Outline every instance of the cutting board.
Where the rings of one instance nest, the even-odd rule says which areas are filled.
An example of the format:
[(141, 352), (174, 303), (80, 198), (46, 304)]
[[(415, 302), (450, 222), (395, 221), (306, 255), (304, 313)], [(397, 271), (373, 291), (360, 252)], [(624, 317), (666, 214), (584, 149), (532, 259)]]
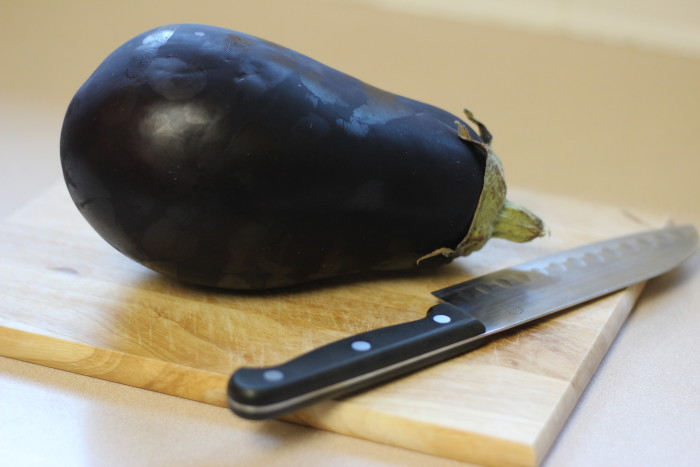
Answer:
[[(481, 251), (427, 274), (406, 273), (360, 276), (271, 293), (235, 293), (188, 286), (158, 275), (121, 255), (96, 235), (78, 213), (62, 184), (56, 186), (0, 225), (0, 355), (215, 405), (226, 407), (226, 385), (229, 375), (239, 366), (271, 365), (350, 334), (420, 318), (436, 301), (430, 291), (500, 268), (596, 240), (661, 226), (663, 219), (610, 206), (602, 206), (521, 190), (512, 190), (509, 198), (531, 208), (545, 219), (552, 234), (525, 245), (493, 240)], [(351, 398), (324, 402), (286, 417), (289, 421), (441, 456), (486, 465), (536, 465), (542, 460), (644, 287), (640, 284), (507, 334), (478, 350)]]

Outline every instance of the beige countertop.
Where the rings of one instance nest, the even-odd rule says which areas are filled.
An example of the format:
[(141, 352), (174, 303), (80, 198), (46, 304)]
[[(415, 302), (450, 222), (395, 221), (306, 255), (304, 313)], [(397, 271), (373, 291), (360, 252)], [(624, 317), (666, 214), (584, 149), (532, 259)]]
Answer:
[[(89, 2), (16, 2), (0, 7), (0, 159), (4, 168), (0, 173), (0, 220), (61, 180), (58, 141), (63, 114), (73, 93), (107, 54), (130, 37), (157, 25), (176, 22), (208, 23), (243, 31), (286, 45), (384, 89), (426, 101), (457, 114), (466, 105), (490, 126), (510, 184), (554, 194), (662, 213), (680, 222), (700, 223), (698, 178), (700, 137), (700, 60), (541, 34), (411, 16), (338, 3), (257, 1), (219, 2), (204, 0), (197, 2), (123, 2), (106, 5)], [(224, 409), (0, 357), (0, 450), (7, 465), (461, 465), (452, 461), (353, 438), (279, 422), (260, 424), (239, 419)], [(560, 435), (543, 465), (697, 465), (700, 461), (700, 422), (696, 419), (700, 408), (700, 256), (696, 255), (679, 270), (651, 281)]]

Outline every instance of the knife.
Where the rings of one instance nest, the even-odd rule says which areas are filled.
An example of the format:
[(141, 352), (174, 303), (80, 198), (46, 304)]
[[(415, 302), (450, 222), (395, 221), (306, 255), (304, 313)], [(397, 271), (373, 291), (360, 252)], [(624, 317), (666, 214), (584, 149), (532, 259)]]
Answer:
[(504, 269), (433, 292), (442, 302), (430, 308), (425, 318), (361, 333), (323, 346), (277, 366), (262, 368), (240, 368), (231, 376), (228, 386), (228, 405), (234, 413), (245, 418), (258, 420), (277, 417), (323, 400), (351, 394), (469, 351), (485, 343), (487, 337), (651, 278), (672, 269), (691, 255), (698, 241), (698, 233), (692, 225), (653, 230), (586, 245)]

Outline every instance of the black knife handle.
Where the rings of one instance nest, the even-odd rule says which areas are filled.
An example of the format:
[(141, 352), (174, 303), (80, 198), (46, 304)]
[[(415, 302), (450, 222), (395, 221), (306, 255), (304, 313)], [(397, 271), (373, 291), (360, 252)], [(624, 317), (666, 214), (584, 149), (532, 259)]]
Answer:
[(234, 373), (229, 381), (228, 392), (229, 405), (233, 412), (245, 418), (254, 419), (273, 418), (307, 406), (317, 401), (349, 394), (465, 352), (479, 345), (481, 340), (473, 338), (485, 332), (483, 324), (465, 311), (446, 303), (440, 303), (430, 309), (426, 317), (418, 320), (382, 328), (351, 336), (318, 348), (280, 365), (266, 368), (241, 368)]

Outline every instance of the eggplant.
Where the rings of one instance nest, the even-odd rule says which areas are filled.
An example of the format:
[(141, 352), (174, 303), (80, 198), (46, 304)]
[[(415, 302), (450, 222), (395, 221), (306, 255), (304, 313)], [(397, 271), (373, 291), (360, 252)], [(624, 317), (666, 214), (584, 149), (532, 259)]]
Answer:
[(238, 290), (274, 288), (360, 272), (431, 268), (481, 248), (493, 236), (524, 242), (543, 234), (543, 222), (528, 210), (506, 201), (501, 163), (490, 147), (491, 133), (467, 111), (468, 123), (439, 108), (379, 89), (294, 51), (249, 35), (207, 25), (178, 24), (159, 27), (136, 36), (112, 52), (78, 90), (67, 109), (61, 133), (60, 152), (65, 183), (78, 210), (101, 237), (123, 254), (156, 271), (189, 283)]

